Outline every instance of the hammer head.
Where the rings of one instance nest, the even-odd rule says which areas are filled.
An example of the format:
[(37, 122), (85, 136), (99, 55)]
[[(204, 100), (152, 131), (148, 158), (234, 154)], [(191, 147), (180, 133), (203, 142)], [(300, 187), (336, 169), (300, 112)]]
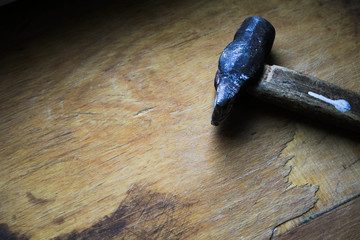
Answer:
[(233, 41), (225, 48), (220, 57), (217, 71), (214, 82), (216, 92), (211, 123), (216, 126), (220, 124), (230, 114), (233, 103), (241, 88), (247, 82), (254, 78), (258, 72), (262, 70), (266, 56), (270, 53), (275, 37), (275, 29), (268, 21), (260, 17), (247, 17), (236, 33)]

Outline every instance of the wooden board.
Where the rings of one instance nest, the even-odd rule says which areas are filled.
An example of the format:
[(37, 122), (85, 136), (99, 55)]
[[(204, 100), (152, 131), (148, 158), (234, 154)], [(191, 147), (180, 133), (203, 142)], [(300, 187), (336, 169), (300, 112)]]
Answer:
[[(360, 59), (358, 25), (360, 7), (357, 1), (161, 1), (107, 2), (100, 5), (92, 4), (85, 12), (81, 5), (65, 5), (55, 10), (48, 6), (24, 25), (15, 25), (19, 30), (13, 37), (21, 40), (0, 53), (0, 236), (4, 238), (37, 239), (267, 239), (285, 234), (310, 219), (356, 198), (360, 192), (360, 141), (357, 135), (319, 124), (246, 96), (239, 99), (231, 116), (223, 126), (217, 127), (210, 125), (211, 110), (215, 92), (213, 82), (220, 53), (231, 40), (238, 27), (246, 16), (257, 15), (266, 18), (276, 27), (277, 34), (271, 57), (267, 62), (284, 66), (350, 89), (360, 93), (358, 63)], [(47, 26), (35, 37), (27, 32), (37, 28), (32, 22)], [(66, 11), (72, 17), (63, 21), (56, 19)]]
[(356, 198), (349, 199), (350, 201), (335, 207), (334, 209), (328, 212), (323, 213), (316, 215), (309, 222), (305, 222), (299, 226), (292, 230), (284, 234), (274, 238), (275, 239), (334, 239), (358, 239), (360, 235), (360, 199), (357, 195)]

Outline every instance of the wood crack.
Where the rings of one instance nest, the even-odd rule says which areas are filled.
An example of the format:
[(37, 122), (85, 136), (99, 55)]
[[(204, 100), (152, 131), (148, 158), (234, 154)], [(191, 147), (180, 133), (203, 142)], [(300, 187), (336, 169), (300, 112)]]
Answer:
[[(318, 200), (317, 196), (316, 199), (316, 200), (312, 206), (306, 211), (301, 214), (295, 216), (287, 220), (282, 222), (274, 227), (272, 231), (271, 235), (269, 239), (272, 240), (274, 239), (274, 234), (277, 230), (278, 227), (297, 218), (302, 216), (307, 213), (314, 208), (316, 203)], [(319, 190), (318, 186), (314, 194), (314, 196), (316, 196), (316, 192)], [(289, 173), (290, 174), (291, 170)], [(310, 183), (309, 185), (311, 186)], [(315, 185), (314, 187), (316, 187)]]
[(335, 205), (329, 209), (318, 213), (310, 216), (302, 221), (298, 227), (302, 226), (302, 225), (306, 224), (311, 221), (320, 217), (346, 204), (351, 201), (356, 199), (356, 198), (360, 197), (360, 193), (359, 193), (355, 195), (338, 204)]
[[(326, 230), (326, 236), (332, 239), (355, 239), (351, 236), (358, 236), (358, 216), (358, 209), (360, 197), (360, 193), (355, 195), (336, 205), (327, 210), (313, 215), (303, 220), (299, 225), (294, 228), (279, 235), (275, 236), (272, 235), (270, 239), (290, 239), (322, 239), (322, 233), (324, 230), (324, 225)], [(354, 216), (349, 218), (349, 214)], [(340, 228), (343, 230), (339, 232)]]

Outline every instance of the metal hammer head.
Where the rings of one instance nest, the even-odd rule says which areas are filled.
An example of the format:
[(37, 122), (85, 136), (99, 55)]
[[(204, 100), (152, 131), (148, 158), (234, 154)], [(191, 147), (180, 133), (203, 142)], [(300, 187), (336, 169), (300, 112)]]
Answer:
[(218, 70), (215, 77), (214, 83), (216, 91), (216, 95), (214, 103), (211, 123), (216, 126), (226, 119), (230, 112), (235, 99), (244, 83), (254, 78), (259, 71), (261, 71), (264, 65), (264, 58), (270, 53), (275, 37), (275, 30), (271, 23), (260, 17), (247, 17), (244, 21), (236, 33), (234, 39), (223, 51), (219, 59)]

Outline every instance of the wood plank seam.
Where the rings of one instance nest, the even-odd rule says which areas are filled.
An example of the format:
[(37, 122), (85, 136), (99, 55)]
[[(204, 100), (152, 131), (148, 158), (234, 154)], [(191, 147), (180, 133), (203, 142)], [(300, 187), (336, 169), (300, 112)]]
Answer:
[[(360, 193), (357, 194), (336, 205), (329, 209), (328, 210), (317, 213), (301, 221), (301, 223), (296, 227), (279, 235), (274, 237), (274, 233), (279, 226), (283, 224), (296, 218), (298, 217), (296, 217), (285, 222), (280, 224), (274, 228), (273, 234), (271, 235), (270, 240), (276, 239), (296, 229), (301, 227), (318, 218), (335, 210), (344, 205), (360, 197)], [(310, 208), (308, 212), (311, 210)], [(303, 215), (306, 214), (305, 212)]]

